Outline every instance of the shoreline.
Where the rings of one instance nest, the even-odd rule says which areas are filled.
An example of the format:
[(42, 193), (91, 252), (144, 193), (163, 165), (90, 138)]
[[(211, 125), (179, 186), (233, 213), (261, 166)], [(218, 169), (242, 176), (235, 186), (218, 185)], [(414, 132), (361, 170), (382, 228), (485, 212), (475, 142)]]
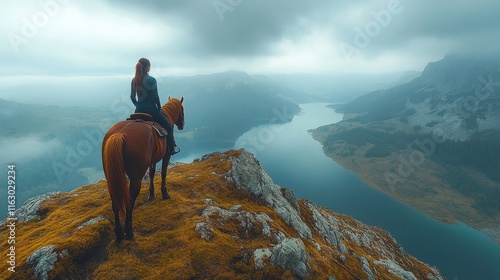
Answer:
[(352, 155), (347, 156), (326, 152), (324, 144), (324, 133), (313, 129), (311, 134), (314, 140), (322, 144), (324, 154), (342, 167), (353, 172), (370, 187), (383, 192), (400, 202), (416, 210), (425, 214), (435, 220), (447, 224), (455, 224), (462, 223), (467, 226), (483, 233), (492, 241), (500, 245), (500, 223), (493, 218), (485, 215), (472, 207), (474, 201), (449, 187), (444, 181), (437, 176), (444, 167), (429, 159), (404, 181), (390, 188), (384, 175), (387, 170), (396, 170), (394, 163), (399, 162), (396, 155), (378, 158), (364, 158), (364, 153), (370, 146), (357, 147), (356, 152)]

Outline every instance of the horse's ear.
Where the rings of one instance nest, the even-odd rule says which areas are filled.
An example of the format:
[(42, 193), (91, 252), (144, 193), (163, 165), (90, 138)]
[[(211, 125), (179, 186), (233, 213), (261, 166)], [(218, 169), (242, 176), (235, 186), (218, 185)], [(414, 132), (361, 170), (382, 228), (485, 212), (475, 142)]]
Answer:
[(172, 97), (168, 96), (168, 100), (172, 99), (170, 98)]
[(182, 103), (184, 99), (182, 96), (180, 102)]

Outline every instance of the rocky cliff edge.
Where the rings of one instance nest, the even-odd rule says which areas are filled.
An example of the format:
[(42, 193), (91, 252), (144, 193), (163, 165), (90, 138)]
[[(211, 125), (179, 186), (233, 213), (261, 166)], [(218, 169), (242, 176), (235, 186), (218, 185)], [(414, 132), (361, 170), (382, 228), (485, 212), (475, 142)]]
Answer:
[[(117, 245), (114, 240), (111, 204), (105, 181), (82, 187), (68, 193), (51, 193), (30, 199), (17, 211), (16, 238), (16, 261), (15, 272), (9, 272), (7, 262), (0, 263), (0, 278), (5, 279), (444, 279), (437, 270), (408, 255), (387, 232), (379, 228), (368, 226), (350, 217), (330, 211), (307, 200), (298, 200), (291, 190), (275, 185), (251, 153), (244, 150), (231, 151), (206, 155), (190, 164), (175, 164), (169, 167), (167, 179), (171, 200), (157, 199), (147, 202), (147, 184), (145, 180), (134, 211), (135, 239)], [(4, 220), (0, 228), (0, 236), (8, 236), (10, 230)], [(9, 248), (8, 239), (0, 240), (1, 248)], [(156, 193), (159, 193), (160, 177), (155, 177)]]

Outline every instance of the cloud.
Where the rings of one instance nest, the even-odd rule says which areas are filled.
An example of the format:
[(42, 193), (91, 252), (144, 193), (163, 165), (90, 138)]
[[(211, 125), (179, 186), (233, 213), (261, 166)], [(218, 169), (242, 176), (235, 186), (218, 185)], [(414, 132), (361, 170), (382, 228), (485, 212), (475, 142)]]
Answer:
[[(210, 1), (178, 1), (174, 3), (170, 1), (148, 1), (147, 5), (139, 4), (135, 1), (119, 1), (107, 0), (111, 3), (129, 4), (129, 11), (150, 10), (151, 16), (156, 16), (168, 18), (173, 16), (180, 19), (178, 27), (194, 35), (189, 50), (197, 54), (204, 54), (214, 56), (246, 56), (261, 55), (273, 52), (272, 46), (276, 40), (284, 38), (293, 38), (305, 31), (300, 26), (302, 19), (323, 9), (330, 9), (333, 5), (331, 1), (323, 0), (318, 0), (306, 2), (302, 1), (265, 1), (259, 0), (249, 1), (245, 0), (233, 1), (222, 0)], [(225, 9), (217, 7), (230, 7)]]
[[(457, 1), (447, 0), (436, 1), (386, 0), (363, 1), (349, 0), (334, 1), (322, 0), (303, 1), (225, 0), (198, 1), (194, 0), (174, 1), (91, 0), (83, 2), (63, 0), (31, 0), (23, 1), (7, 0), (0, 14), (7, 21), (0, 28), (5, 44), (0, 45), (2, 63), (0, 75), (38, 74), (61, 75), (89, 75), (130, 74), (137, 59), (143, 56), (150, 58), (154, 66), (164, 74), (219, 71), (234, 69), (256, 72), (274, 71), (279, 72), (388, 71), (410, 69), (422, 69), (427, 62), (439, 59), (447, 52), (456, 48), (481, 50), (487, 47), (494, 49), (500, 45), (500, 39), (497, 35), (500, 25), (497, 13), (500, 8), (500, 2), (487, 0), (471, 1), (461, 0)], [(25, 36), (30, 24), (34, 24), (37, 30)], [(352, 46), (353, 55), (346, 55), (345, 45)], [(21, 36), (21, 41), (12, 39), (16, 35)]]
[[(159, 19), (143, 21), (124, 12), (113, 10), (109, 6), (90, 1), (95, 10), (91, 10), (72, 2), (65, 4), (55, 4), (57, 8), (48, 8), (38, 3), (60, 3), (54, 0), (46, 0), (34, 3), (30, 9), (13, 9), (18, 18), (17, 24), (10, 24), (7, 34), (10, 48), (3, 50), (12, 55), (5, 57), (9, 63), (3, 64), (5, 68), (9, 67), (12, 73), (13, 64), (20, 74), (62, 74), (71, 74), (74, 69), (84, 73), (104, 74), (111, 73), (117, 69), (127, 67), (131, 69), (127, 72), (133, 72), (133, 63), (140, 54), (157, 52), (161, 48), (180, 40), (176, 37), (176, 32), (165, 22)], [(40, 24), (42, 17), (36, 15), (43, 15), (47, 18), (46, 23)], [(166, 46), (165, 51), (171, 51)], [(26, 65), (30, 67), (22, 68)]]
[(46, 141), (36, 136), (26, 136), (28, 137), (14, 138), (0, 138), (0, 153), (2, 156), (0, 162), (4, 167), (8, 164), (18, 164), (50, 154), (54, 151), (63, 147), (61, 142), (55, 139), (53, 139)]

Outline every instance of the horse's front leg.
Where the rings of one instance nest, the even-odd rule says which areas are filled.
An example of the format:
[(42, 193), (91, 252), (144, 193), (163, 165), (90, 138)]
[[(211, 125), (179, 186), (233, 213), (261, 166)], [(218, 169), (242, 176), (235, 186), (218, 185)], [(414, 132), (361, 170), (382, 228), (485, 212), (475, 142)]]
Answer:
[(149, 191), (149, 196), (148, 200), (150, 201), (154, 200), (155, 196), (154, 191), (154, 176), (155, 174), (156, 164), (154, 163), (150, 166), (149, 171), (150, 182)]
[(170, 196), (166, 188), (166, 181), (167, 169), (171, 156), (169, 152), (167, 152), (164, 157), (162, 161), (161, 176), (162, 181), (161, 184), (162, 199), (170, 199)]
[(140, 192), (142, 177), (141, 179), (131, 180), (130, 183), (130, 208), (126, 210), (126, 217), (124, 229), (126, 239), (131, 240), (134, 236), (132, 224), (132, 215), (136, 199)]

